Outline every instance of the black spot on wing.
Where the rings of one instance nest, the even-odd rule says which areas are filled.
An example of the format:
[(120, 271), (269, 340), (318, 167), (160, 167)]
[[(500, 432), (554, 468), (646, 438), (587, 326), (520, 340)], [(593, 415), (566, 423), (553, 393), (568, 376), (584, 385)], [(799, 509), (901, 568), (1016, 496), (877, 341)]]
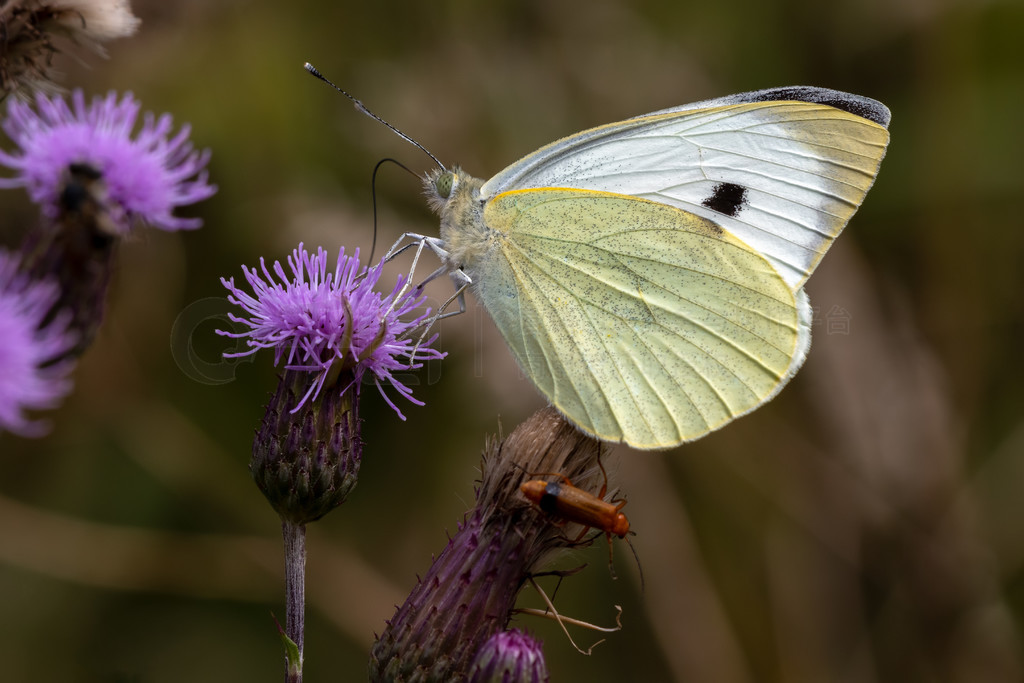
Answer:
[(711, 195), (700, 202), (703, 206), (722, 214), (734, 217), (739, 213), (746, 201), (746, 188), (732, 183), (718, 183), (714, 187)]

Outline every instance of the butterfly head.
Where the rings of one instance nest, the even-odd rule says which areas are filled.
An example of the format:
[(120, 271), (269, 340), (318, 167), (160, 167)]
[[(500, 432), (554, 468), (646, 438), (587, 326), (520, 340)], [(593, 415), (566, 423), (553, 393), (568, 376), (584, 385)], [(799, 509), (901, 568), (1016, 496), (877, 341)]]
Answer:
[(456, 193), (457, 189), (460, 185), (461, 170), (457, 168), (450, 170), (440, 168), (429, 171), (424, 178), (424, 190), (431, 208), (435, 213), (441, 215), (449, 201)]
[(460, 168), (456, 167), (451, 169), (436, 169), (427, 173), (424, 178), (424, 191), (431, 209), (444, 219), (446, 214), (453, 212), (460, 214), (467, 209), (467, 205), (478, 199), (483, 181), (464, 173)]

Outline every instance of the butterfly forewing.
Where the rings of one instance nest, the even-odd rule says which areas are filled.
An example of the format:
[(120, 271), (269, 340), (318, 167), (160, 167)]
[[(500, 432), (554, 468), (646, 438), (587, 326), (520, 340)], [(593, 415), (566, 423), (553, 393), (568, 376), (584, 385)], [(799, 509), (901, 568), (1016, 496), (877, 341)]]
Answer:
[(574, 190), (509, 191), (487, 202), (483, 221), (497, 233), (486, 258), (467, 267), (478, 294), (521, 365), (551, 402), (582, 428), (602, 438), (648, 448), (665, 447), (700, 436), (764, 402), (791, 374), (807, 329), (801, 326), (794, 294), (770, 263), (710, 221), (667, 205), (604, 193)]
[(513, 189), (563, 187), (613, 192), (651, 199), (709, 218), (764, 255), (794, 290), (800, 287), (861, 202), (873, 182), (889, 139), (886, 129), (874, 121), (822, 104), (794, 101), (759, 101), (659, 113), (592, 129), (550, 144), (502, 171), (481, 188), (485, 198)]

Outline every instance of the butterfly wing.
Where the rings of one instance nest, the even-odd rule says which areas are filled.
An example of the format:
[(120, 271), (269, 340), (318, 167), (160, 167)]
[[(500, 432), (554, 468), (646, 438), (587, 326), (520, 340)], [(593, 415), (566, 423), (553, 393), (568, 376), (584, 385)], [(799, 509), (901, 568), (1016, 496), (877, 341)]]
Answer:
[(619, 193), (650, 199), (711, 219), (767, 258), (793, 290), (800, 288), (862, 201), (875, 178), (888, 142), (889, 111), (875, 100), (821, 88), (793, 87), (758, 91), (687, 105), (588, 130), (552, 143), (506, 168), (482, 186), (481, 195), (484, 200), (510, 190), (551, 187), (577, 188)]
[(480, 297), (521, 366), (550, 401), (583, 430), (608, 441), (624, 441), (638, 448), (666, 448), (698, 437), (755, 408), (776, 393), (801, 364), (809, 343), (810, 312), (802, 293), (794, 293), (771, 263), (711, 221), (665, 204), (601, 192), (567, 189), (505, 191), (484, 206), (483, 222), (493, 231), (491, 247), (466, 267)]

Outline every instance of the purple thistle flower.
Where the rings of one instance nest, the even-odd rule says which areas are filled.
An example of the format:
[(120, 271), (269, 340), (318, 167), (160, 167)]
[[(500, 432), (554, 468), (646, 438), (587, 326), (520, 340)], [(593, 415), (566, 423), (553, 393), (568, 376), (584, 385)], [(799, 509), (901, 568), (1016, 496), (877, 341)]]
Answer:
[(434, 337), (417, 347), (415, 329), (429, 317), (429, 310), (418, 316), (412, 315), (425, 298), (419, 291), (407, 292), (403, 277), (386, 297), (373, 289), (381, 277), (382, 263), (368, 269), (359, 262), (358, 251), (351, 257), (340, 251), (333, 271), (328, 270), (329, 256), (322, 247), (312, 254), (300, 244), (287, 259), (288, 270), (278, 261), (270, 269), (262, 258), (259, 269), (242, 267), (252, 295), (235, 285), (234, 278), (221, 280), (230, 293), (227, 300), (243, 309), (247, 316), (228, 315), (231, 320), (248, 328), (241, 332), (217, 331), (223, 336), (246, 339), (248, 351), (225, 354), (228, 358), (249, 355), (263, 348), (275, 349), (275, 362), (286, 369), (254, 439), (250, 472), (263, 493), (286, 522), (303, 524), (314, 521), (342, 503), (356, 483), (362, 452), (358, 398), (363, 380), (371, 378), (386, 401), (403, 420), (403, 415), (384, 389), (388, 384), (414, 404), (422, 405), (392, 372), (420, 368), (424, 359), (438, 359), (446, 355), (430, 347)]
[(229, 316), (231, 320), (249, 327), (248, 331), (237, 333), (218, 331), (222, 336), (245, 338), (250, 349), (227, 357), (246, 356), (262, 348), (274, 348), (276, 365), (283, 361), (285, 369), (316, 373), (316, 378), (291, 412), (297, 411), (309, 398), (316, 398), (333, 370), (352, 370), (357, 391), (367, 371), (373, 375), (373, 381), (389, 406), (404, 420), (404, 416), (385, 391), (388, 384), (413, 404), (422, 405), (394, 375), (394, 371), (420, 368), (424, 359), (440, 359), (446, 355), (430, 347), (435, 338), (424, 341), (416, 350), (416, 335), (406, 336), (429, 316), (430, 310), (408, 320), (402, 320), (422, 304), (424, 296), (413, 290), (401, 295), (405, 280), (400, 277), (391, 293), (385, 296), (374, 290), (382, 271), (382, 263), (368, 269), (360, 264), (357, 250), (351, 258), (341, 249), (333, 272), (328, 271), (328, 253), (321, 247), (313, 255), (300, 244), (287, 259), (290, 275), (279, 261), (270, 270), (262, 258), (259, 269), (242, 267), (253, 292), (252, 296), (236, 286), (233, 278), (221, 280), (230, 293), (228, 301), (243, 308), (249, 317)]
[(7, 430), (25, 436), (38, 436), (46, 431), (46, 423), (28, 420), (23, 411), (53, 408), (70, 391), (71, 383), (67, 376), (73, 366), (73, 362), (52, 360), (62, 357), (75, 345), (76, 337), (67, 331), (68, 316), (60, 315), (43, 324), (59, 296), (58, 286), (49, 281), (35, 281), (19, 271), (19, 259), (0, 249), (0, 338), (4, 339), (0, 347), (0, 430)]
[(138, 219), (165, 230), (194, 229), (201, 225), (201, 219), (176, 217), (171, 214), (176, 207), (197, 202), (214, 195), (216, 187), (207, 183), (208, 150), (195, 151), (189, 139), (190, 128), (187, 124), (171, 137), (172, 119), (168, 113), (157, 118), (147, 111), (142, 128), (133, 138), (141, 104), (128, 92), (119, 99), (114, 91), (87, 104), (82, 90), (74, 90), (70, 105), (60, 96), (37, 95), (35, 102), (38, 113), (27, 103), (12, 100), (2, 128), (19, 149), (12, 153), (0, 151), (0, 164), (16, 171), (15, 177), (0, 179), (0, 188), (26, 187), (32, 201), (41, 205), (44, 215), (52, 219), (58, 215), (60, 194), (66, 172), (73, 164), (86, 165), (97, 170), (105, 182), (111, 215), (120, 230), (126, 233)]
[(262, 258), (259, 268), (242, 267), (252, 294), (235, 285), (234, 278), (220, 280), (229, 291), (228, 302), (243, 308), (244, 316), (229, 314), (230, 320), (247, 328), (243, 332), (217, 331), (223, 336), (246, 340), (248, 351), (224, 354), (228, 357), (246, 356), (264, 348), (274, 348), (276, 365), (284, 365), (283, 373), (254, 438), (250, 470), (255, 483), (281, 518), (285, 545), (287, 613), (285, 632), (291, 644), (286, 648), (287, 680), (301, 680), (304, 620), (305, 525), (323, 517), (344, 502), (357, 483), (362, 454), (359, 398), (362, 382), (371, 378), (386, 401), (402, 420), (406, 419), (384, 389), (388, 385), (414, 404), (423, 405), (393, 373), (421, 367), (424, 359), (439, 359), (446, 355), (430, 347), (437, 335), (420, 343), (422, 336), (414, 333), (430, 316), (429, 309), (416, 316), (414, 312), (426, 299), (419, 288), (408, 290), (408, 278), (401, 277), (387, 296), (374, 289), (382, 275), (383, 261), (370, 269), (360, 263), (358, 249), (352, 257), (340, 249), (333, 271), (329, 270), (329, 255), (321, 246), (312, 254), (301, 243), (287, 259), (288, 270), (277, 260), (270, 269)]

